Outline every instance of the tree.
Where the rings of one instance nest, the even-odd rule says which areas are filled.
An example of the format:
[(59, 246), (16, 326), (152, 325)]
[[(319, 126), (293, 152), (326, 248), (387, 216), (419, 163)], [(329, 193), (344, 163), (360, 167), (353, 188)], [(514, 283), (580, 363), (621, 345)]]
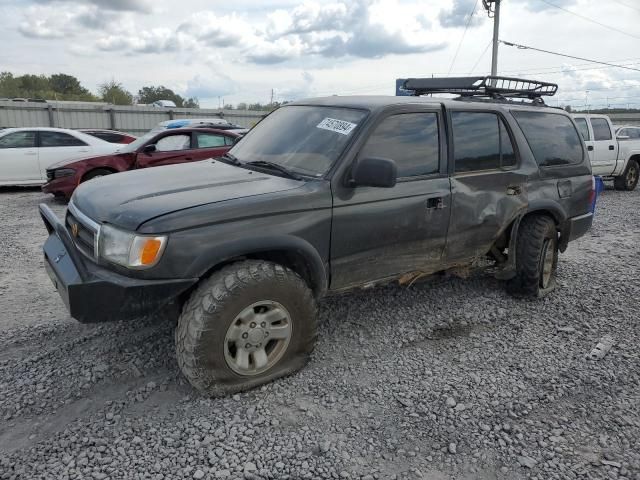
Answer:
[(199, 102), (197, 98), (195, 97), (191, 97), (184, 100), (183, 101), (183, 107), (186, 108), (199, 108)]
[(159, 100), (171, 100), (179, 107), (183, 107), (183, 98), (170, 89), (163, 86), (150, 86), (141, 88), (138, 93), (138, 103), (149, 104)]
[(80, 81), (76, 77), (66, 74), (60, 73), (58, 74), (54, 74), (49, 77), (49, 86), (54, 92), (62, 94), (84, 94), (89, 93), (88, 90), (81, 86)]
[(225, 104), (223, 107), (223, 109), (228, 110), (233, 110), (234, 108), (235, 107), (231, 104)]
[(240, 110), (247, 110), (248, 108), (247, 104), (243, 102), (239, 103), (238, 102), (237, 109)]
[(19, 97), (20, 93), (20, 87), (19, 82), (16, 77), (14, 77), (12, 73), (8, 72), (0, 72), (0, 97), (11, 98)]
[(126, 90), (122, 84), (113, 80), (104, 83), (99, 86), (99, 95), (103, 101), (111, 103), (115, 105), (133, 105), (133, 96), (130, 92)]

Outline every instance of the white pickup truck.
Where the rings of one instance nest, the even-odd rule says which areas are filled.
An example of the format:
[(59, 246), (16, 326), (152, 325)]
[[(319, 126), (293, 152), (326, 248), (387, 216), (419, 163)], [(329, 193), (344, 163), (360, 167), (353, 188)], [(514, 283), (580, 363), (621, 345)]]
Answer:
[(614, 187), (618, 190), (634, 190), (638, 182), (640, 171), (640, 140), (630, 138), (626, 136), (616, 136), (614, 128), (608, 116), (593, 114), (574, 114), (573, 117), (584, 139), (590, 158), (593, 174), (614, 179)]

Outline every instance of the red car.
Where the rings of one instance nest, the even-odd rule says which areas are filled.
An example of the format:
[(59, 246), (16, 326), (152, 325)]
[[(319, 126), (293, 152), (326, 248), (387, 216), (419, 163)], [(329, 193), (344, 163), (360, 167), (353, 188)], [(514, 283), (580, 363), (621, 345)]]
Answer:
[(114, 173), (135, 169), (196, 161), (221, 156), (228, 151), (241, 135), (232, 132), (208, 128), (182, 128), (149, 133), (122, 147), (113, 154), (57, 163), (47, 169), (47, 182), (42, 187), (43, 192), (60, 197), (70, 198), (76, 187), (81, 183), (90, 179)]

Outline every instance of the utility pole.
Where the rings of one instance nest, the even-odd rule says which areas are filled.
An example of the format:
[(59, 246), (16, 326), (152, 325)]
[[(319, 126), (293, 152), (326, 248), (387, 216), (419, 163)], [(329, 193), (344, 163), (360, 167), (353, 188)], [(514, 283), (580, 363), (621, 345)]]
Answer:
[(271, 92), (270, 106), (271, 105), (273, 105), (274, 97), (274, 90), (272, 87)]
[(499, 38), (499, 30), (500, 8), (501, 0), (482, 0), (483, 6), (487, 11), (489, 18), (493, 18), (494, 24), (492, 46), (492, 54), (491, 75), (493, 76), (497, 75), (498, 56)]

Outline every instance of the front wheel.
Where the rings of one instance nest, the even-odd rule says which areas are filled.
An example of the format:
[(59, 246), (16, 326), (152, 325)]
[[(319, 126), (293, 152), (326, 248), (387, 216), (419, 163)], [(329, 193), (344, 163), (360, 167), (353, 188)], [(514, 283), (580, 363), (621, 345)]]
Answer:
[(509, 290), (515, 294), (536, 297), (541, 297), (552, 291), (556, 284), (556, 274), (558, 258), (558, 234), (555, 223), (551, 218), (545, 215), (531, 215), (523, 219), (518, 230), (516, 249), (516, 275), (508, 285)]
[(617, 190), (622, 190), (631, 191), (635, 189), (638, 183), (640, 175), (640, 166), (636, 160), (629, 160), (627, 167), (623, 175), (614, 178), (614, 188)]
[(90, 171), (86, 173), (82, 179), (82, 183), (92, 179), (112, 174), (113, 172), (110, 170), (102, 168), (98, 168)]
[(307, 363), (316, 340), (316, 304), (312, 292), (303, 280), (290, 269), (271, 262), (256, 260), (248, 260), (229, 265), (214, 273), (195, 290), (184, 306), (176, 330), (176, 350), (178, 363), (184, 375), (196, 389), (209, 396), (219, 396), (246, 390), (297, 371)]

